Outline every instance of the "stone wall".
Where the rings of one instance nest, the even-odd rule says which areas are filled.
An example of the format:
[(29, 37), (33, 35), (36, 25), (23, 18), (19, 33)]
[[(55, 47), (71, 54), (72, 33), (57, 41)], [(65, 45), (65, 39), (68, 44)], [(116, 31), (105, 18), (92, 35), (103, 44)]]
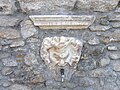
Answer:
[[(0, 0), (0, 61), (0, 90), (120, 90), (120, 4), (119, 0)], [(81, 57), (78, 64), (76, 70), (72, 76), (69, 81), (60, 82), (59, 77), (55, 77), (56, 79), (51, 78), (52, 73), (45, 64), (40, 55), (40, 49), (42, 41), (45, 37), (50, 37), (52, 36), (60, 36), (73, 37), (78, 39), (82, 39), (84, 44), (81, 53)], [(65, 30), (53, 29), (47, 30), (41, 29), (34, 25), (33, 21), (28, 17), (31, 15), (89, 15), (94, 15), (95, 17), (94, 23), (87, 28), (79, 30), (70, 30), (72, 29)]]

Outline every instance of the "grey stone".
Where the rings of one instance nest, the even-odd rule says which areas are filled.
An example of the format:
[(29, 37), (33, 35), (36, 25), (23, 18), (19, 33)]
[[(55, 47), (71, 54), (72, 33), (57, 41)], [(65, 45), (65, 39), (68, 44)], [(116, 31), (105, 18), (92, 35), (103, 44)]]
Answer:
[(4, 67), (2, 70), (2, 74), (5, 75), (9, 75), (13, 72), (11, 68), (7, 67)]
[(119, 60), (115, 60), (113, 63), (113, 70), (116, 71), (120, 71), (120, 61)]
[(89, 76), (92, 77), (104, 77), (105, 73), (106, 72), (102, 69), (95, 69), (91, 71), (90, 70)]
[(111, 37), (110, 41), (116, 41), (117, 42), (118, 41), (119, 43), (120, 39), (120, 30), (114, 30), (114, 32), (110, 34), (107, 35), (110, 35), (110, 39)]
[(119, 90), (119, 89), (115, 82), (111, 82), (109, 83), (105, 83), (104, 88), (103, 86), (103, 90)]
[(15, 40), (17, 41), (13, 41), (10, 46), (11, 47), (15, 47), (24, 46), (25, 44), (26, 43), (22, 40)]
[(9, 46), (3, 46), (3, 51), (7, 51), (11, 48)]
[(0, 0), (0, 14), (12, 14), (13, 12), (13, 6), (15, 9), (13, 2), (12, 4), (12, 0)]
[(24, 61), (26, 65), (32, 66), (33, 65), (38, 65), (38, 62), (36, 57), (34, 53), (30, 52), (29, 53), (28, 52), (24, 58), (26, 60)]
[(2, 45), (0, 45), (0, 52), (2, 49)]
[(77, 68), (79, 69), (77, 70), (91, 70), (96, 68), (96, 61), (94, 60), (81, 60), (78, 64)]
[(83, 77), (87, 76), (88, 73), (85, 71), (84, 71), (80, 70), (82, 71), (77, 71), (73, 74), (78, 77)]
[(39, 33), (38, 32), (35, 28), (30, 20), (25, 20), (27, 21), (23, 21), (21, 24), (21, 33), (23, 38), (25, 39), (34, 35), (35, 34)]
[(0, 38), (11, 39), (13, 39), (20, 38), (20, 34), (17, 30), (10, 28), (0, 28)]
[(118, 7), (117, 9), (116, 7), (115, 13), (120, 13), (120, 7)]
[(76, 87), (78, 85), (72, 82), (65, 82), (65, 86), (72, 89)]
[(61, 87), (60, 90), (72, 90), (70, 88), (66, 87)]
[(95, 38), (88, 40), (88, 43), (91, 45), (98, 45), (100, 43), (98, 38), (96, 36)]
[(74, 3), (75, 5), (76, 0), (68, 0), (70, 1), (66, 0), (61, 0), (63, 1), (59, 0), (47, 0), (45, 1), (41, 0), (43, 1), (39, 0), (28, 0), (30, 1), (22, 0), (18, 0), (22, 9), (23, 12), (27, 12), (38, 11), (42, 13), (49, 13), (47, 12), (52, 13), (54, 11), (60, 10), (59, 11), (59, 13), (62, 9), (62, 11), (65, 10), (70, 10), (74, 8)]
[(80, 86), (84, 87), (88, 87), (94, 85), (96, 82), (97, 81), (93, 78), (83, 77), (84, 78), (80, 78), (79, 85)]
[(10, 90), (8, 88), (1, 86), (0, 89), (3, 90)]
[(110, 32), (103, 34), (101, 38), (101, 41), (105, 43), (114, 42), (119, 42), (120, 40), (120, 30), (116, 29), (111, 33), (112, 32)]
[(116, 82), (119, 86), (120, 84), (120, 79), (117, 79)]
[(118, 50), (118, 47), (113, 45), (114, 46), (110, 45), (112, 46), (108, 46), (107, 49), (110, 51), (114, 51)]
[(8, 66), (17, 66), (18, 64), (15, 59), (14, 57), (10, 57), (2, 59), (3, 65)]
[(40, 75), (37, 75), (33, 77), (32, 76), (29, 82), (31, 84), (35, 84), (44, 83), (45, 81), (45, 80), (42, 74), (38, 74)]
[(105, 75), (104, 76), (106, 77), (104, 78), (106, 82), (115, 82), (117, 79), (117, 73), (110, 68), (106, 68), (108, 69), (105, 69)]
[(110, 21), (120, 21), (120, 15), (118, 14), (112, 14), (114, 15), (110, 15), (109, 18)]
[(105, 18), (101, 18), (100, 20), (100, 24), (103, 25), (109, 25), (109, 21)]
[(0, 24), (0, 26), (14, 26), (19, 23), (20, 19), (19, 21), (19, 18), (11, 16), (0, 16), (0, 21), (1, 19)]
[(38, 42), (36, 43), (40, 42), (40, 40), (36, 38), (28, 38), (26, 42), (33, 43)]
[(9, 82), (5, 82), (1, 85), (3, 85), (3, 87), (8, 87), (12, 84)]
[(24, 47), (19, 47), (13, 50), (16, 52), (27, 52), (28, 48)]
[(112, 27), (117, 28), (119, 28), (120, 26), (120, 22), (111, 22)]
[(108, 1), (102, 0), (78, 0), (77, 4), (76, 2), (76, 7), (82, 10), (91, 10), (95, 11), (106, 12), (110, 10), (113, 10), (117, 5), (119, 1), (120, 0), (106, 0)]
[(0, 52), (0, 59), (6, 58), (10, 56), (12, 54), (10, 53), (4, 52)]
[(108, 58), (103, 58), (101, 59), (100, 60), (100, 66), (103, 66), (101, 67), (108, 65), (110, 63), (110, 59)]
[(2, 70), (3, 66), (2, 68), (3, 65), (1, 61), (0, 64), (0, 70)]
[(91, 26), (89, 27), (91, 31), (106, 31), (110, 29), (111, 27), (112, 26), (107, 26), (99, 25), (97, 26)]
[(10, 45), (12, 42), (12, 40), (2, 39), (1, 41), (1, 45), (4, 45), (2, 46), (6, 45)]
[(111, 41), (110, 40), (108, 35), (108, 37), (106, 36), (101, 36), (100, 38), (100, 42), (106, 44), (110, 43)]
[(51, 86), (56, 88), (60, 88), (61, 87), (61, 83), (60, 82), (56, 82), (51, 80), (47, 80), (46, 83), (47, 86)]
[(11, 86), (10, 85), (9, 90), (33, 90), (29, 87), (24, 85), (17, 84), (15, 84)]
[(114, 51), (116, 52), (111, 52), (109, 53), (109, 57), (114, 60), (120, 59), (120, 52), (118, 51)]
[(99, 78), (103, 78), (106, 79), (104, 80), (108, 82), (112, 82), (116, 81), (117, 77), (117, 75), (113, 70), (109, 68), (104, 69), (98, 68), (100, 69), (94, 69), (96, 70), (89, 71), (89, 77)]
[(77, 86), (79, 87), (76, 87), (72, 90), (86, 90), (85, 87), (83, 87)]

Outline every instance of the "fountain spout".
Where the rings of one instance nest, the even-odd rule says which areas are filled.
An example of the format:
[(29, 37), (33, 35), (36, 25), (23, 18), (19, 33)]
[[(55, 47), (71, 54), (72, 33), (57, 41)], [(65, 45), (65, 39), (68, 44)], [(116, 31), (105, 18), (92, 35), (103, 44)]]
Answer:
[(63, 83), (64, 79), (64, 69), (60, 69), (61, 75), (61, 80)]

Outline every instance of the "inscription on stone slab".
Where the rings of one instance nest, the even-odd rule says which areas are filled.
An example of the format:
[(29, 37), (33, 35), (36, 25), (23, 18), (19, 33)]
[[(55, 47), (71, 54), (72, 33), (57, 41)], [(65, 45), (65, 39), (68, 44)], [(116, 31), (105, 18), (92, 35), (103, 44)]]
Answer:
[(33, 22), (35, 26), (39, 26), (41, 30), (42, 29), (83, 29), (87, 28), (94, 22), (95, 18), (95, 16), (91, 15), (33, 15), (29, 16), (30, 18)]

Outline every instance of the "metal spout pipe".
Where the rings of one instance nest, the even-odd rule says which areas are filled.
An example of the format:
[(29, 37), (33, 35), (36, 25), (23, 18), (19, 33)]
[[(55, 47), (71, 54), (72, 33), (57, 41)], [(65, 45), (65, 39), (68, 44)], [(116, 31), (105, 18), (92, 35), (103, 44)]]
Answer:
[(61, 81), (64, 82), (64, 69), (60, 69), (61, 75)]

